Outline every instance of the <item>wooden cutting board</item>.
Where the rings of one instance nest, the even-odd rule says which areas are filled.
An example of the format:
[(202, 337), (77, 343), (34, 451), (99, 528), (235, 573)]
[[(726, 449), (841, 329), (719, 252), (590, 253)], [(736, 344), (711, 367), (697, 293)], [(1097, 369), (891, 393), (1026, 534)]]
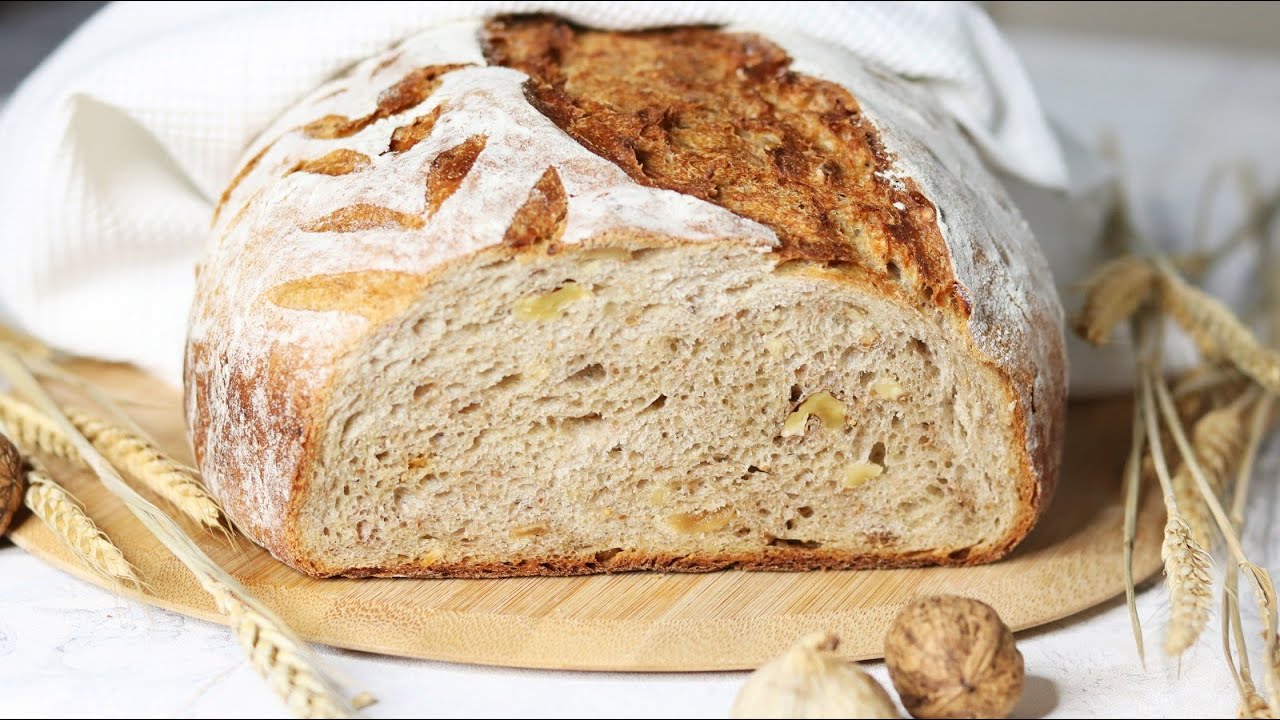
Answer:
[[(1016, 631), (1076, 614), (1123, 592), (1120, 476), (1129, 435), (1128, 401), (1106, 400), (1072, 405), (1063, 475), (1052, 507), (1028, 540), (1004, 561), (982, 567), (799, 573), (725, 571), (706, 574), (631, 573), (608, 576), (482, 580), (344, 579), (318, 580), (296, 573), (241, 537), (235, 547), (213, 534), (192, 530), (203, 549), (308, 639), (330, 645), (385, 654), (471, 663), (555, 669), (650, 671), (698, 671), (754, 668), (802, 634), (825, 628), (842, 637), (841, 651), (856, 660), (880, 657), (884, 631), (900, 606), (918, 596), (940, 593), (964, 594), (992, 604)], [(54, 464), (54, 472), (137, 567), (151, 592), (121, 591), (131, 598), (211, 621), (222, 620), (190, 574), (91, 475)], [(173, 456), (189, 461), (178, 391), (132, 368), (86, 363), (76, 370), (121, 397), (139, 400), (134, 416)], [(1140, 509), (1134, 573), (1140, 582), (1160, 569), (1159, 546), (1164, 515), (1156, 492), (1146, 492)], [(15, 543), (59, 568), (95, 583), (39, 521), (27, 515), (10, 534)]]

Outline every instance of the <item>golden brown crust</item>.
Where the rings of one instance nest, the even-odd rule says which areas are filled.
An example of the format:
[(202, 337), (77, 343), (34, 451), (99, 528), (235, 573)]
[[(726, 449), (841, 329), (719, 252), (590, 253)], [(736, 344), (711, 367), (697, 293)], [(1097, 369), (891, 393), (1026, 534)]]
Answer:
[(434, 214), (462, 183), (486, 145), (487, 139), (485, 135), (474, 135), (458, 145), (441, 153), (432, 161), (428, 177), (427, 198), (427, 209), (428, 215)]
[(446, 106), (442, 104), (436, 106), (428, 113), (417, 118), (408, 125), (397, 127), (394, 131), (388, 148), (388, 152), (398, 153), (407, 151), (429, 136), (439, 118)]
[(16, 447), (6, 436), (0, 433), (0, 536), (6, 532), (22, 500), (23, 491), (21, 455)]
[(486, 25), (486, 57), (490, 62), (524, 71), (531, 78), (526, 90), (531, 103), (584, 146), (619, 166), (637, 182), (697, 197), (764, 224), (777, 232), (782, 257), (870, 268), (896, 280), (905, 280), (931, 301), (968, 312), (950, 267), (950, 254), (936, 223), (936, 209), (910, 181), (890, 181), (891, 159), (852, 94), (842, 86), (790, 71), (791, 59), (775, 45), (755, 35), (732, 34), (701, 27), (624, 32), (585, 29), (546, 15), (495, 18)]
[[(515, 250), (539, 244), (554, 246), (562, 234), (568, 209), (567, 196), (559, 176), (554, 167), (548, 167), (530, 191), (526, 201), (517, 211), (503, 238), (503, 243)], [(549, 247), (548, 252), (554, 252), (554, 248)]]
[(317, 158), (301, 161), (292, 168), (289, 172), (304, 172), (334, 176), (352, 173), (370, 166), (371, 162), (370, 158), (362, 153), (347, 149), (337, 149)]

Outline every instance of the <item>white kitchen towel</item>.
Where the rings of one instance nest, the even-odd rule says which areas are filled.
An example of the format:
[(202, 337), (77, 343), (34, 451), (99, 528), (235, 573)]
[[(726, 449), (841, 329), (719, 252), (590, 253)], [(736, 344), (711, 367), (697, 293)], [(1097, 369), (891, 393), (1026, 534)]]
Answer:
[(505, 12), (554, 11), (584, 24), (620, 29), (687, 23), (729, 24), (750, 29), (788, 29), (839, 45), (928, 89), (969, 133), (992, 166), (1036, 186), (1060, 189), (1068, 183), (1064, 161), (1018, 59), (982, 11), (967, 3), (605, 2), (298, 3), (113, 3), (78, 31), (22, 85), (0, 116), (0, 315), (64, 350), (135, 362), (177, 383), (195, 262), (204, 241), (213, 203), (232, 175), (244, 147), (278, 114), (335, 72), (423, 28), (453, 19)]

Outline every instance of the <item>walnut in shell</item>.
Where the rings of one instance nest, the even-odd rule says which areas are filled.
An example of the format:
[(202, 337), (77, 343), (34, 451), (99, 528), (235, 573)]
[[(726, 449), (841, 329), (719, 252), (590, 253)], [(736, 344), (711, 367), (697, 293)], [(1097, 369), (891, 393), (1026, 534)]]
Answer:
[(784, 654), (762, 666), (750, 676), (738, 695), (731, 714), (732, 718), (896, 718), (900, 716), (892, 700), (879, 683), (855, 664), (839, 657), (834, 651), (839, 640), (829, 633), (814, 633), (804, 637)]
[(21, 502), (22, 496), (22, 462), (20, 453), (10, 440), (0, 433), (0, 536), (6, 532)]
[(890, 628), (885, 640), (885, 660), (893, 683), (905, 708), (915, 718), (1004, 718), (1010, 714), (1021, 695), (1024, 679), (1024, 663), (1010, 630), (991, 606), (973, 599), (955, 596), (933, 596), (916, 601), (901, 611)]

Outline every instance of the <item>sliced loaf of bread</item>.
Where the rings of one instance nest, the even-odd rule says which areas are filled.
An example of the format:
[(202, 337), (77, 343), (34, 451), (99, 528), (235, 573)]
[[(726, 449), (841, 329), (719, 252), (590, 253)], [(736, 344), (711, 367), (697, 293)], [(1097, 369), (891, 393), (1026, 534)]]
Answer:
[(596, 31), (549, 17), (510, 17), (448, 25), (410, 39), (314, 91), (261, 136), (221, 200), (200, 277), (187, 351), (187, 413), (200, 468), (232, 519), (281, 560), (315, 575), (506, 576), (661, 570), (860, 568), (985, 562), (1003, 556), (1025, 536), (1048, 501), (1058, 465), (1065, 407), (1062, 317), (1043, 257), (1022, 220), (957, 128), (929, 96), (839, 50), (802, 38), (700, 27), (630, 32)]

